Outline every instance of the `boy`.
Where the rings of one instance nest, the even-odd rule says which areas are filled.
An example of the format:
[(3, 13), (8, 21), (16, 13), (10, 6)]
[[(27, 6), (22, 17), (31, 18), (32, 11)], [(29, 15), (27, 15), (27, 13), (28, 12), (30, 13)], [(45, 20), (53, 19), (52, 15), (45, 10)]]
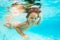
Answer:
[[(8, 28), (12, 28), (12, 27), (16, 29), (16, 30), (23, 38), (27, 38), (28, 36), (22, 32), (31, 27), (32, 25), (35, 25), (38, 24), (39, 21), (40, 21), (41, 18), (39, 17), (40, 16), (39, 14), (40, 12), (39, 9), (36, 10), (35, 8), (32, 8), (28, 10), (28, 14), (27, 14), (27, 20), (21, 23), (18, 23), (20, 20), (19, 19), (21, 19), (20, 17), (18, 20), (17, 20), (18, 22), (15, 21), (15, 22), (13, 21), (14, 23), (11, 23), (9, 21), (12, 20), (13, 18), (10, 16), (10, 18), (9, 17), (7, 17), (7, 20), (6, 19), (7, 22), (6, 25)], [(36, 19), (40, 18), (39, 20)], [(31, 11), (31, 9), (33, 10)], [(13, 19), (16, 20), (16, 19)], [(35, 9), (35, 10), (34, 10)], [(34, 10), (34, 11), (33, 11)], [(38, 11), (37, 10), (38, 10)], [(16, 17), (16, 16), (15, 16)], [(18, 18), (18, 17), (17, 17)], [(36, 20), (37, 20), (37, 21)]]

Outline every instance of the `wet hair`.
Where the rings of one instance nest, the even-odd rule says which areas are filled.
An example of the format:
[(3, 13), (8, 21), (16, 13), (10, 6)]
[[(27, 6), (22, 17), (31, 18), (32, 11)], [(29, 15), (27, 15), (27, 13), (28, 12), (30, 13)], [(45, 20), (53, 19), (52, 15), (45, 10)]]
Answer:
[(31, 12), (39, 13), (42, 11), (38, 8), (30, 8), (28, 11), (28, 13), (33, 13)]

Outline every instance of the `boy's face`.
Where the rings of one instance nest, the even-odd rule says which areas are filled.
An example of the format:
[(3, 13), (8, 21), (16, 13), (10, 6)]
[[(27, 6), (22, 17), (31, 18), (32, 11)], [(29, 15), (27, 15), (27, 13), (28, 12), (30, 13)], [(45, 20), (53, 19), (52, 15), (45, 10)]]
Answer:
[(28, 20), (30, 22), (35, 22), (36, 21), (38, 17), (37, 13), (33, 12), (29, 15)]

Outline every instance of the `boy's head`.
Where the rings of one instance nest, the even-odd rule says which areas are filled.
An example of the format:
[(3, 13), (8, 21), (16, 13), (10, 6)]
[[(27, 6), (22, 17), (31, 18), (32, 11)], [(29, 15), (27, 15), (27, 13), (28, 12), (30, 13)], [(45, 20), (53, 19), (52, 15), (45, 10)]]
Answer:
[[(27, 19), (30, 15), (32, 16), (35, 17), (33, 15), (36, 15), (39, 17), (39, 13), (42, 11), (37, 7), (31, 7), (28, 11)], [(34, 14), (32, 15), (30, 14)]]

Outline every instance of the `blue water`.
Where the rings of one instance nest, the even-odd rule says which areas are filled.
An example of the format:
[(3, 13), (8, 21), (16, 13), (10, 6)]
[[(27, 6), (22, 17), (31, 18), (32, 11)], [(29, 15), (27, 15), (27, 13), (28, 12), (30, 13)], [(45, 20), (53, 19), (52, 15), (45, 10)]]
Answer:
[[(34, 26), (29, 29), (30, 30), (25, 31), (25, 32), (29, 37), (29, 39), (27, 40), (60, 40), (60, 0), (41, 0), (42, 7), (41, 10), (42, 10), (41, 14), (42, 18), (40, 24), (38, 26), (34, 27)], [(11, 5), (13, 3), (8, 1), (10, 0), (0, 0), (0, 40), (22, 40), (22, 37), (17, 33), (15, 29), (9, 29), (4, 26), (5, 21), (5, 17), (7, 13), (6, 7)]]

